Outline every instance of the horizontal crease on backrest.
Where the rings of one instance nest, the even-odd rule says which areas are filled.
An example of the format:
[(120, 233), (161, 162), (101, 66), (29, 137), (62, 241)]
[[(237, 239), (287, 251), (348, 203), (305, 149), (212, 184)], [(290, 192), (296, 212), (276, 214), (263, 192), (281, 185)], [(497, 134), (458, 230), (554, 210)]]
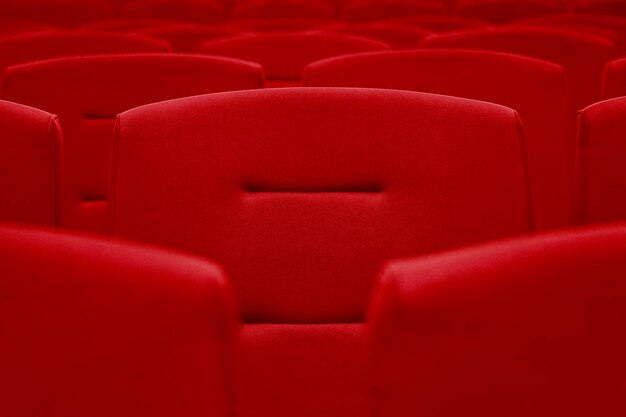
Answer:
[(362, 194), (379, 194), (383, 192), (384, 188), (382, 184), (369, 183), (359, 184), (335, 185), (272, 185), (256, 183), (249, 183), (244, 185), (244, 191), (251, 194), (268, 193), (282, 193), (305, 194), (325, 194), (333, 193), (337, 194), (341, 193)]
[(118, 115), (114, 114), (105, 114), (93, 113), (89, 113), (84, 116), (85, 119), (90, 120), (109, 120), (114, 121)]

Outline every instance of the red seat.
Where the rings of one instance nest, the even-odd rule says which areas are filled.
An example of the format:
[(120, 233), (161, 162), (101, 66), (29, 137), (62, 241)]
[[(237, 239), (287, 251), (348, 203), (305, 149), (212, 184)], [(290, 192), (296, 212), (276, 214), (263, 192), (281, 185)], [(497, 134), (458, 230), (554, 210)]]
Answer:
[(45, 61), (9, 68), (0, 95), (6, 99), (30, 105), (58, 114), (65, 136), (64, 169), (64, 191), (62, 224), (67, 227), (93, 231), (105, 232), (106, 226), (107, 188), (110, 159), (110, 149), (116, 115), (128, 109), (148, 103), (181, 97), (228, 90), (262, 88), (262, 69), (257, 64), (217, 57), (156, 55), (130, 55), (69, 58)]
[(206, 262), (189, 257), (117, 243), (40, 231), (1, 228), (0, 233), (0, 267), (2, 271), (0, 309), (2, 316), (0, 338), (0, 365), (3, 383), (0, 398), (3, 416), (28, 417), (42, 414), (67, 417), (194, 416), (226, 417), (232, 415), (232, 340), (236, 330), (234, 309), (220, 269)]
[(480, 20), (448, 15), (443, 15), (439, 16), (407, 16), (384, 20), (394, 23), (404, 24), (421, 28), (427, 28), (437, 32), (442, 32), (469, 29), (473, 29), (482, 28), (488, 26), (487, 22)]
[(394, 49), (414, 49), (419, 47), (426, 36), (432, 33), (432, 30), (405, 25), (387, 22), (370, 23), (339, 25), (327, 29), (327, 30), (337, 32), (372, 38), (387, 43)]
[(573, 8), (576, 13), (597, 13), (612, 16), (618, 15), (622, 16), (626, 16), (626, 3), (622, 0), (573, 0)]
[(4, 71), (8, 66), (53, 58), (93, 54), (109, 54), (151, 52), (170, 52), (170, 45), (162, 41), (136, 35), (110, 33), (84, 32), (42, 32), (11, 36), (0, 38), (0, 70)]
[(174, 19), (138, 18), (128, 18), (126, 19), (117, 19), (95, 22), (87, 24), (81, 26), (81, 29), (93, 31), (116, 32), (132, 32), (144, 29), (157, 27), (188, 24), (188, 23)]
[(437, 15), (445, 13), (446, 9), (444, 2), (437, 0), (386, 0), (382, 1), (360, 0), (347, 1), (340, 10), (340, 16), (345, 20), (351, 22), (363, 22), (409, 16)]
[(542, 16), (523, 20), (517, 23), (523, 24), (544, 25), (548, 26), (553, 25), (557, 27), (560, 25), (570, 25), (571, 28), (577, 25), (587, 27), (596, 27), (617, 33), (622, 39), (626, 39), (626, 17), (620, 17), (611, 15), (585, 14), (561, 14), (557, 15)]
[(250, 32), (287, 32), (313, 30), (320, 30), (327, 26), (338, 24), (335, 20), (325, 19), (299, 18), (287, 19), (274, 18), (272, 19), (251, 19), (239, 19), (231, 21), (229, 23), (231, 27), (241, 28), (242, 30)]
[(567, 11), (568, 7), (567, 0), (456, 0), (456, 12), (462, 16), (490, 21), (490, 22), (501, 23), (510, 22), (514, 20), (534, 16), (560, 13)]
[(334, 33), (316, 32), (298, 32), (294, 33), (267, 33), (241, 36), (206, 42), (199, 49), (203, 54), (226, 56), (260, 63), (264, 67), (266, 80), (269, 86), (297, 85), (301, 83), (302, 72), (308, 63), (328, 57), (352, 53), (390, 49), (388, 45), (377, 40)]
[(626, 415), (624, 376), (626, 372), (626, 339), (623, 330), (626, 324), (626, 226), (615, 228), (564, 232), (533, 238), (503, 242), (427, 258), (393, 262), (383, 272), (370, 314), (373, 415), (395, 417), (421, 416), (426, 417), (480, 416), (485, 417), (544, 417), (560, 415), (583, 417), (594, 415), (616, 417)]
[(623, 96), (626, 96), (626, 58), (621, 58), (607, 63), (604, 72), (602, 86), (602, 97), (605, 99)]
[(572, 101), (576, 111), (598, 100), (600, 96), (600, 84), (601, 76), (605, 63), (617, 56), (618, 46), (614, 41), (598, 36), (551, 28), (518, 26), (496, 28), (432, 35), (424, 41), (423, 46), (431, 48), (467, 48), (493, 50), (515, 53), (555, 62), (563, 66), (568, 74)]
[(530, 174), (537, 227), (542, 229), (566, 226), (572, 224), (574, 134), (565, 71), (555, 64), (522, 56), (490, 51), (456, 50), (418, 50), (414, 51), (380, 52), (337, 57), (310, 64), (305, 71), (304, 84), (309, 86), (366, 87), (410, 90), (457, 96), (496, 103), (510, 107), (518, 111), (524, 126), (527, 140)]
[(53, 225), (58, 224), (59, 208), (59, 195), (60, 175), (59, 160), (62, 138), (57, 119), (52, 115), (36, 109), (0, 100), (0, 128), (3, 132), (0, 141), (0, 222), (11, 222)]
[(3, 0), (0, 4), (0, 14), (3, 18), (22, 19), (38, 21), (60, 26), (71, 27), (78, 26), (87, 22), (103, 20), (111, 18), (113, 12), (106, 0), (82, 0), (78, 1), (56, 0)]
[(188, 53), (192, 53), (196, 52), (201, 44), (210, 40), (232, 37), (244, 33), (244, 30), (235, 27), (216, 25), (204, 25), (181, 24), (177, 25), (158, 26), (135, 30), (135, 32), (149, 37), (160, 39), (166, 41), (170, 44), (175, 52)]
[(235, 4), (231, 12), (231, 19), (301, 19), (305, 18), (310, 19), (336, 19), (337, 13), (335, 6), (331, 1), (320, 0), (245, 0)]
[(215, 23), (222, 22), (225, 17), (225, 13), (223, 5), (219, 1), (207, 0), (180, 0), (176, 1), (166, 0), (132, 0), (122, 6), (121, 15), (124, 18), (176, 19), (175, 20), (200, 23)]
[(624, 140), (626, 133), (626, 98), (620, 97), (595, 104), (581, 111), (579, 117), (576, 181), (578, 198), (577, 203), (578, 221), (582, 223), (600, 223), (626, 220), (626, 200), (623, 193), (626, 188), (626, 174), (623, 168), (623, 162), (626, 157), (626, 148)]
[(526, 232), (533, 229), (523, 139), (517, 115), (509, 108), (464, 99), (401, 91), (354, 89), (289, 88), (215, 94), (149, 105), (119, 115), (112, 194), (111, 229), (114, 235), (177, 248), (210, 257), (224, 266), (231, 280), (245, 326), (242, 335), (239, 402), (240, 416), (358, 416), (367, 413), (367, 395), (362, 357), (361, 322), (375, 275), (386, 258), (419, 254)]

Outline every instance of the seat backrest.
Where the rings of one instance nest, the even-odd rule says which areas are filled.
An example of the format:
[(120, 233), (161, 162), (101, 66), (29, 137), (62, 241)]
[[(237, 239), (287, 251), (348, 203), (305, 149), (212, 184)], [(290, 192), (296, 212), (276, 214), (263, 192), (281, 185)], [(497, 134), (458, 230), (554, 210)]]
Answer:
[(486, 20), (491, 22), (500, 23), (510, 22), (517, 19), (527, 18), (533, 16), (553, 14), (567, 11), (568, 4), (568, 0), (455, 0), (455, 4), (456, 12), (462, 16)]
[(470, 100), (404, 91), (354, 89), (290, 88), (216, 94), (146, 106), (119, 115), (112, 189), (111, 230), (115, 235), (184, 249), (219, 261), (230, 275), (244, 320), (248, 322), (291, 323), (341, 323), (361, 321), (375, 274), (385, 258), (428, 252), (524, 232), (532, 228), (523, 140), (517, 115), (508, 108)]
[(573, 9), (578, 13), (597, 13), (612, 16), (626, 16), (626, 4), (621, 0), (573, 0)]
[(408, 51), (366, 53), (327, 59), (310, 64), (305, 70), (304, 85), (311, 86), (360, 87), (401, 89), (456, 96), (496, 103), (515, 109), (520, 115), (526, 135), (536, 224), (539, 229), (567, 226), (572, 224), (574, 132), (574, 118), (570, 116), (571, 105), (568, 99), (567, 81), (564, 69), (556, 64), (522, 56), (490, 51), (462, 50), (415, 50)]
[(234, 3), (230, 16), (231, 19), (286, 19), (300, 19), (304, 18), (321, 19), (333, 19), (337, 17), (337, 11), (333, 1), (309, 0), (246, 0)]
[(41, 32), (17, 35), (0, 38), (0, 70), (4, 70), (8, 66), (53, 58), (62, 57), (95, 54), (146, 53), (170, 52), (170, 46), (166, 42), (137, 35), (114, 33), (104, 33), (81, 31), (70, 32), (66, 31), (53, 31), (51, 32)]
[(195, 53), (201, 44), (210, 40), (233, 37), (242, 34), (245, 30), (227, 26), (181, 24), (177, 25), (164, 25), (135, 30), (135, 33), (163, 40), (167, 42), (171, 45), (174, 52), (185, 53)]
[(340, 10), (340, 15), (342, 19), (350, 22), (366, 22), (399, 17), (429, 15), (443, 15), (446, 11), (446, 6), (444, 1), (438, 0), (387, 0), (374, 2), (367, 0), (351, 0), (344, 3)]
[(373, 381), (373, 416), (405, 417), (412, 416), (434, 417), (471, 416), (497, 417), (505, 415), (515, 417), (565, 415), (579, 417), (594, 415), (617, 417), (625, 414), (624, 385), (626, 339), (622, 331), (626, 326), (626, 226), (615, 228), (567, 232), (494, 244), (443, 255), (391, 263), (382, 275), (369, 316), (370, 347)]
[(60, 0), (3, 0), (0, 6), (0, 15), (6, 18), (33, 20), (66, 27), (72, 27), (89, 22), (113, 18), (113, 10), (106, 0), (78, 0), (74, 1)]
[(423, 46), (430, 48), (465, 48), (495, 50), (520, 54), (554, 62), (564, 67), (568, 74), (572, 101), (575, 110), (581, 109), (599, 99), (600, 93), (601, 75), (605, 64), (616, 56), (619, 47), (615, 41), (600, 36), (575, 32), (553, 28), (525, 26), (510, 26), (505, 27), (432, 35), (425, 39)]
[(60, 157), (62, 137), (59, 125), (55, 116), (36, 109), (5, 101), (0, 101), (0, 149), (0, 222), (12, 222), (50, 225), (57, 225), (59, 218)]
[(264, 67), (266, 79), (271, 82), (275, 81), (300, 82), (304, 68), (307, 64), (325, 58), (344, 54), (391, 49), (388, 45), (377, 40), (335, 33), (313, 32), (296, 32), (294, 33), (266, 33), (254, 35), (247, 35), (212, 41), (203, 44), (200, 48), (200, 52), (205, 54), (227, 56), (260, 63)]
[(134, 18), (173, 19), (188, 22), (206, 23), (209, 24), (222, 22), (225, 17), (225, 12), (224, 7), (220, 1), (202, 0), (181, 0), (177, 1), (167, 0), (133, 0), (121, 6), (121, 16), (124, 18)]
[(325, 30), (367, 37), (379, 40), (388, 44), (394, 49), (414, 49), (419, 47), (426, 36), (433, 32), (429, 29), (419, 28), (401, 24), (388, 22), (377, 22), (373, 23), (363, 23), (340, 25), (328, 28)]
[(588, 27), (593, 26), (614, 32), (620, 35), (624, 40), (626, 37), (626, 17), (621, 17), (613, 15), (595, 14), (586, 14), (564, 14), (541, 16), (522, 20), (517, 23), (522, 24), (545, 25), (580, 25)]
[(621, 58), (610, 62), (605, 66), (602, 83), (602, 98), (606, 99), (624, 96), (626, 95), (626, 58)]
[(9, 68), (0, 92), (0, 97), (46, 110), (58, 115), (64, 132), (65, 141), (64, 160), (64, 195), (62, 209), (62, 224), (67, 227), (104, 232), (106, 227), (107, 191), (111, 143), (117, 114), (134, 107), (154, 102), (188, 96), (230, 90), (259, 88), (263, 86), (261, 67), (257, 64), (225, 58), (184, 55), (155, 54), (79, 57), (43, 61)]
[(575, 176), (577, 197), (576, 203), (577, 222), (582, 223), (599, 223), (626, 220), (626, 198), (623, 193), (626, 188), (626, 173), (623, 168), (623, 162), (626, 157), (626, 143), (624, 139), (626, 132), (626, 98), (621, 97), (594, 104), (583, 110), (579, 114), (577, 146), (577, 160)]
[(488, 26), (488, 22), (482, 20), (466, 18), (458, 16), (448, 15), (428, 15), (424, 16), (416, 15), (414, 16), (406, 16), (388, 19), (384, 21), (409, 25), (421, 28), (427, 28), (437, 32), (442, 32), (460, 30), (475, 29)]
[(3, 415), (19, 417), (38, 415), (43, 410), (49, 415), (72, 417), (93, 416), (168, 416), (177, 415), (223, 417), (232, 416), (232, 342), (237, 326), (232, 300), (220, 269), (210, 263), (189, 257), (125, 244), (28, 229), (0, 228), (0, 267), (2, 271), (0, 307), (0, 366), (4, 383), (0, 395)]

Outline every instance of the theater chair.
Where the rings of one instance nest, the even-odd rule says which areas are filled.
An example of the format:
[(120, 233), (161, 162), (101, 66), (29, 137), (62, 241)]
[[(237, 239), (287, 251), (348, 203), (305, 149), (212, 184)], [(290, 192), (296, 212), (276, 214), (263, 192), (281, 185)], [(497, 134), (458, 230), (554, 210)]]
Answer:
[(211, 24), (222, 22), (225, 18), (225, 13), (223, 5), (219, 1), (205, 0), (134, 0), (121, 5), (121, 17), (129, 19), (135, 18), (148, 19), (170, 19), (188, 22)]
[(595, 35), (579, 33), (561, 29), (541, 27), (519, 26), (510, 26), (487, 29), (466, 31), (443, 34), (434, 34), (426, 38), (422, 46), (428, 48), (462, 48), (494, 50), (519, 54), (554, 62), (564, 67), (568, 74), (571, 96), (575, 111), (597, 101), (600, 96), (600, 82), (604, 65), (618, 54), (619, 46), (615, 41)]
[(605, 66), (602, 84), (602, 93), (603, 99), (607, 99), (626, 95), (626, 58), (621, 58), (610, 62)]
[(327, 32), (293, 32), (291, 33), (273, 33), (251, 34), (207, 42), (201, 45), (199, 49), (200, 53), (211, 55), (226, 56), (260, 63), (264, 68), (266, 84), (269, 87), (297, 86), (301, 85), (302, 73), (306, 64), (328, 57), (353, 53), (391, 49), (389, 45), (374, 39)]
[(332, 1), (320, 0), (245, 0), (234, 3), (230, 16), (231, 20), (244, 19), (279, 19), (283, 20), (298, 19), (335, 19), (337, 16), (336, 8)]
[(110, 220), (110, 231), (116, 236), (168, 246), (205, 256), (223, 265), (233, 287), (244, 325), (240, 340), (237, 402), (239, 417), (258, 416), (364, 416), (369, 410), (363, 334), (364, 314), (378, 270), (386, 259), (416, 255), (527, 232), (533, 229), (523, 135), (517, 115), (508, 108), (478, 101), (404, 91), (320, 88), (309, 87), (221, 93), (144, 106), (119, 115), (114, 154)]
[(166, 42), (137, 35), (110, 33), (102, 33), (82, 31), (61, 31), (57, 32), (40, 32), (4, 37), (0, 38), (0, 70), (4, 71), (8, 66), (59, 57), (100, 54), (141, 53), (150, 53), (169, 52), (171, 48)]
[(350, 22), (368, 22), (386, 19), (409, 16), (442, 15), (446, 12), (446, 6), (443, 1), (435, 0), (387, 0), (381, 1), (359, 0), (347, 1), (340, 9), (340, 17), (344, 20)]
[(489, 21), (495, 23), (507, 23), (519, 19), (535, 16), (555, 14), (568, 11), (568, 0), (455, 0), (455, 7), (456, 13), (462, 16)]
[(40, 22), (65, 27), (75, 27), (87, 22), (98, 21), (109, 19), (113, 17), (113, 11), (106, 0), (3, 0), (0, 4), (0, 16), (9, 19), (22, 19)]
[(626, 129), (626, 98), (620, 97), (595, 104), (581, 111), (578, 120), (577, 161), (575, 177), (577, 189), (577, 222), (582, 223), (600, 223), (626, 220), (626, 200), (623, 193), (626, 188), (626, 174), (624, 170), (623, 160), (626, 156), (626, 148), (624, 140)]
[(74, 417), (196, 416), (225, 417), (232, 415), (232, 346), (238, 326), (231, 297), (220, 269), (212, 264), (190, 257), (130, 245), (49, 232), (1, 227), (0, 232), (0, 294), (0, 331), (0, 365), (3, 383), (0, 392), (0, 406), (3, 416), (28, 417), (39, 415)]
[(0, 101), (0, 129), (2, 133), (0, 139), (0, 222), (26, 223), (52, 226), (58, 224), (59, 218), (60, 157), (62, 137), (57, 119), (52, 115), (36, 109), (5, 101)]
[(178, 25), (167, 25), (135, 30), (135, 33), (154, 38), (163, 40), (167, 42), (171, 45), (174, 52), (185, 53), (195, 53), (201, 44), (208, 41), (216, 39), (227, 38), (240, 35), (246, 31), (231, 26), (221, 25), (204, 25), (180, 24)]
[(549, 62), (512, 54), (489, 51), (463, 50), (416, 50), (408, 51), (364, 53), (327, 59), (310, 64), (305, 71), (304, 82), (305, 86), (365, 87), (409, 90), (456, 96), (491, 102), (507, 106), (519, 112), (526, 134), (530, 175), (537, 228), (546, 229), (572, 225), (574, 132), (568, 97), (566, 74), (563, 68)]
[(563, 232), (493, 244), (426, 258), (391, 262), (383, 271), (370, 313), (369, 333), (373, 383), (373, 411), (368, 415), (380, 417), (447, 417), (468, 416), (494, 417), (507, 416), (516, 417), (565, 415), (576, 417), (597, 416), (618, 417), (626, 414), (624, 375), (626, 371), (626, 338), (622, 329), (626, 328), (626, 226)]
[(388, 22), (375, 22), (373, 23), (347, 24), (327, 28), (328, 31), (351, 34), (357, 36), (362, 36), (372, 38), (388, 44), (394, 49), (414, 49), (419, 47), (426, 36), (432, 33), (432, 30), (394, 23)]
[(65, 135), (64, 161), (64, 194), (62, 202), (62, 226), (96, 232), (104, 232), (106, 228), (107, 192), (111, 145), (116, 114), (144, 104), (187, 96), (230, 90), (259, 88), (263, 86), (261, 67), (257, 64), (225, 58), (184, 55), (131, 55), (80, 57), (44, 61), (8, 68), (0, 93), (0, 97), (46, 110), (58, 115)]

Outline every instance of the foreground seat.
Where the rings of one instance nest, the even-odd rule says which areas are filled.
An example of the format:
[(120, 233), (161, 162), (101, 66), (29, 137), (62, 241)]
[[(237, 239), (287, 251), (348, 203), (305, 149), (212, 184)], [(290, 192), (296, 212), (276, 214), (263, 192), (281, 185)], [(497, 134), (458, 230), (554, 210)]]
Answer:
[(567, 79), (564, 69), (552, 63), (512, 54), (488, 51), (462, 50), (417, 50), (413, 51), (381, 52), (358, 54), (327, 59), (310, 64), (305, 71), (304, 84), (310, 86), (362, 87), (401, 89), (456, 96), (492, 102), (510, 107), (519, 112), (526, 134), (530, 174), (537, 227), (543, 229), (567, 226), (572, 224), (574, 132), (570, 111), (571, 105), (568, 98)]
[(170, 51), (170, 46), (166, 42), (141, 36), (117, 33), (105, 33), (82, 31), (53, 31), (49, 32), (40, 32), (17, 35), (0, 38), (0, 71), (4, 71), (6, 67), (13, 65), (42, 60), (60, 57), (105, 54), (134, 53), (162, 53)]
[(289, 86), (296, 86), (301, 84), (302, 72), (307, 64), (324, 58), (346, 54), (390, 49), (389, 45), (373, 39), (334, 33), (316, 32), (296, 32), (292, 33), (267, 33), (235, 37), (207, 42), (200, 46), (199, 51), (204, 54), (226, 56), (259, 63), (264, 67), (267, 85), (272, 87)]
[(69, 58), (45, 61), (9, 68), (0, 92), (0, 96), (8, 100), (26, 104), (58, 114), (65, 135), (64, 161), (64, 187), (62, 226), (104, 233), (106, 226), (107, 193), (111, 146), (116, 114), (144, 104), (187, 96), (230, 90), (259, 88), (263, 86), (261, 67), (257, 64), (212, 56), (156, 55), (125, 55)]
[(430, 48), (462, 48), (495, 50), (520, 54), (554, 62), (564, 67), (568, 73), (572, 102), (576, 111), (597, 101), (600, 96), (600, 82), (604, 65), (617, 56), (619, 45), (614, 41), (600, 36), (580, 33), (554, 28), (523, 26), (510, 26), (489, 29), (465, 31), (453, 33), (432, 35), (424, 40), (423, 46)]
[(626, 157), (626, 148), (624, 138), (626, 131), (626, 98), (620, 97), (595, 104), (579, 112), (577, 151), (576, 181), (577, 189), (577, 222), (582, 223), (600, 223), (626, 220), (626, 200), (624, 193), (626, 186), (626, 173), (623, 168), (623, 162)]
[(0, 101), (0, 129), (2, 133), (0, 139), (0, 222), (9, 222), (39, 224), (52, 226), (58, 224), (59, 218), (60, 155), (62, 140), (59, 124), (55, 116), (36, 109), (5, 101)]
[(626, 339), (623, 333), (626, 323), (626, 227), (562, 232), (541, 237), (509, 241), (421, 259), (392, 262), (383, 272), (370, 314), (374, 416), (404, 417), (415, 416), (431, 417), (474, 416), (494, 417), (506, 415), (516, 417), (565, 415), (579, 417), (594, 415), (617, 417), (625, 414), (624, 385)]
[(508, 108), (476, 101), (404, 91), (318, 88), (313, 87), (222, 93), (145, 106), (121, 114), (118, 119), (110, 224), (112, 234), (202, 254), (222, 264), (231, 279), (244, 323), (240, 341), (239, 416), (358, 416), (367, 414), (366, 370), (363, 353), (362, 320), (376, 273), (387, 258), (414, 255), (526, 232), (533, 229), (524, 152), (525, 147), (517, 115)]
[(177, 415), (223, 417), (232, 415), (232, 342), (237, 326), (230, 298), (220, 269), (212, 264), (189, 257), (123, 244), (47, 232), (6, 228), (0, 229), (0, 294), (1, 327), (0, 338), (0, 365), (3, 383), (0, 400), (3, 415), (19, 417), (38, 415), (44, 410), (47, 415), (73, 417), (92, 416), (96, 417), (167, 416)]

